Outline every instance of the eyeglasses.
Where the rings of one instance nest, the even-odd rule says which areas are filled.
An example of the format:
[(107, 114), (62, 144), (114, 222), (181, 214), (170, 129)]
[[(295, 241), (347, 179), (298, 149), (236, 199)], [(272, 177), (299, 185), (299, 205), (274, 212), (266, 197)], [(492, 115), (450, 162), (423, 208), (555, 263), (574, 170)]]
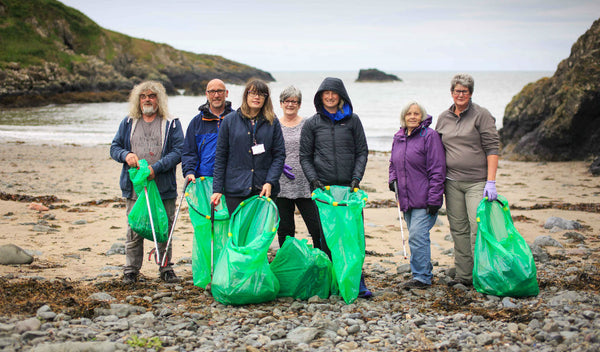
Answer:
[(255, 91), (248, 91), (248, 95), (250, 96), (261, 97), (266, 99), (268, 96), (268, 94), (266, 93), (262, 93)]
[(145, 100), (147, 98), (153, 100), (157, 98), (157, 95), (155, 94), (147, 94), (149, 95), (144, 94), (140, 94), (139, 98), (142, 100)]
[(288, 104), (295, 105), (299, 105), (300, 103), (299, 101), (291, 100), (284, 100), (286, 101), (281, 101), (282, 104)]
[(459, 96), (462, 94), (463, 95), (469, 95), (470, 93), (470, 91), (468, 90), (454, 90), (453, 93), (454, 95)]
[(216, 94), (221, 95), (225, 93), (226, 91), (227, 90), (220, 89), (218, 90), (208, 90), (205, 92), (209, 95), (214, 95)]

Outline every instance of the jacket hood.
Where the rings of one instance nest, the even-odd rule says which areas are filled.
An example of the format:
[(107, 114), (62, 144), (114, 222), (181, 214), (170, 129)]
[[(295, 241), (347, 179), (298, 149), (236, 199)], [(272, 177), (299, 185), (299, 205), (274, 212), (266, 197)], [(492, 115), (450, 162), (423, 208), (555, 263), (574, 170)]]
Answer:
[[(210, 109), (210, 106), (208, 101), (205, 102), (205, 103), (199, 106), (198, 110), (202, 112), (206, 118), (212, 118), (210, 117), (217, 119), (218, 117), (213, 114)], [(233, 111), (231, 107), (232, 103), (229, 101), (225, 101), (225, 109), (223, 115), (225, 115), (230, 112)]]
[(343, 101), (348, 104), (350, 108), (350, 111), (353, 111), (353, 107), (350, 99), (347, 92), (342, 80), (338, 78), (326, 77), (319, 87), (315, 95), (314, 100), (314, 104), (317, 112), (320, 113), (324, 111), (324, 109), (322, 101), (321, 96), (324, 91), (332, 91), (338, 94)]
[[(415, 128), (415, 131), (421, 133), (420, 131), (430, 126), (432, 122), (432, 116), (428, 114), (426, 119), (422, 120), (418, 127)], [(402, 127), (395, 133), (394, 138), (400, 137), (402, 136), (406, 136), (406, 128)], [(411, 134), (414, 135), (414, 134), (415, 133)]]

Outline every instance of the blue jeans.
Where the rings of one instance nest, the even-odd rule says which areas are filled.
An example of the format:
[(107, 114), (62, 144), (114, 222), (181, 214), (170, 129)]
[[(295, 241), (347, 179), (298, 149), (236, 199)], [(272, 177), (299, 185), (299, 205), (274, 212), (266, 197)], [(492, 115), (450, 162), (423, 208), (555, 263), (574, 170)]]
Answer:
[(431, 250), (430, 241), (430, 230), (436, 222), (437, 214), (432, 216), (426, 213), (426, 209), (410, 209), (403, 214), (408, 227), (409, 235), (409, 245), (411, 254), (410, 259), (410, 265), (413, 278), (426, 284), (431, 284), (432, 278)]

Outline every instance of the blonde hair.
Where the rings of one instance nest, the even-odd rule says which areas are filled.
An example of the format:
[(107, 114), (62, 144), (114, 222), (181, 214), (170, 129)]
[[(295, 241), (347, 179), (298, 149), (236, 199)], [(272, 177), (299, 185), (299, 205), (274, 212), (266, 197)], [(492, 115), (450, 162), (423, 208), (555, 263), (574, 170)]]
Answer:
[(257, 79), (247, 82), (243, 95), (242, 103), (240, 108), (243, 115), (250, 118), (250, 107), (248, 106), (247, 99), (248, 95), (251, 90), (261, 94), (265, 94), (266, 95), (264, 103), (259, 112), (259, 116), (262, 114), (269, 123), (272, 124), (275, 118), (275, 114), (270, 96), (270, 91), (268, 85), (264, 81)]
[(158, 114), (161, 118), (166, 119), (169, 117), (167, 95), (164, 87), (159, 81), (145, 81), (135, 86), (130, 93), (129, 98), (129, 103), (130, 107), (129, 114), (130, 118), (138, 119), (142, 117), (142, 113), (140, 105), (140, 93), (150, 90), (157, 95)]

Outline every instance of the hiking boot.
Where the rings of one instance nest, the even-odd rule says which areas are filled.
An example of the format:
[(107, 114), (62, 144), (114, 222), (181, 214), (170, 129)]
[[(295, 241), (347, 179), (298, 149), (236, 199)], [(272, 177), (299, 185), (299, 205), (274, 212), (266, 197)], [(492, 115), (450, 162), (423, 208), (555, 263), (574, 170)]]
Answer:
[(125, 273), (123, 276), (123, 283), (126, 284), (132, 284), (137, 282), (138, 280), (138, 274), (133, 272), (129, 273)]
[(401, 285), (401, 288), (405, 290), (416, 289), (424, 289), (430, 287), (431, 285), (424, 283), (416, 279), (413, 279)]
[(361, 278), (359, 286), (359, 292), (358, 297), (361, 298), (368, 298), (372, 297), (372, 293), (366, 286), (364, 279), (365, 278), (361, 276)]
[(472, 281), (467, 280), (463, 279), (455, 279), (447, 282), (447, 285), (452, 287), (456, 285), (460, 284), (466, 287), (472, 287), (473, 285)]
[(161, 272), (160, 275), (161, 280), (162, 280), (167, 283), (176, 283), (180, 282), (179, 276), (178, 278), (173, 270), (166, 270), (168, 271)]

